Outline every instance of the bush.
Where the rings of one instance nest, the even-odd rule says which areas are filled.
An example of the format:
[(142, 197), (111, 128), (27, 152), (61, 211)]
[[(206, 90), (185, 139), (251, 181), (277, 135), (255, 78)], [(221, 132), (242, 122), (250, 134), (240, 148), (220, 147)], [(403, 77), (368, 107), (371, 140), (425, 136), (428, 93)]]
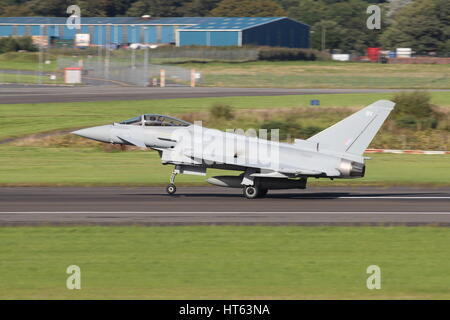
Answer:
[(15, 37), (14, 39), (16, 42), (18, 48), (17, 52), (19, 50), (33, 51), (37, 51), (38, 49), (33, 43), (32, 38), (30, 37)]
[(289, 137), (304, 139), (308, 138), (323, 130), (324, 129), (316, 126), (308, 126), (304, 127), (293, 119), (289, 117), (286, 121), (276, 120), (271, 120), (263, 122), (261, 126), (262, 129), (266, 129), (268, 132), (268, 138), (271, 139), (271, 130), (275, 129), (279, 129), (279, 136), (280, 140), (285, 140)]
[(271, 120), (263, 122), (260, 129), (265, 129), (268, 131), (267, 138), (271, 140), (271, 130), (279, 129), (279, 140), (285, 140), (289, 137), (298, 137), (299, 133), (302, 129), (301, 125), (297, 123), (292, 119), (289, 119), (285, 121), (275, 120)]
[(4, 38), (0, 38), (0, 53), (12, 52), (21, 50), (32, 51), (37, 51), (37, 49), (32, 42), (32, 41), (31, 37), (2, 37)]
[(303, 138), (305, 139), (310, 137), (318, 133), (324, 129), (316, 126), (308, 126), (301, 129), (299, 133), (299, 138)]
[(264, 47), (260, 49), (258, 59), (268, 61), (293, 61), (297, 60), (304, 61), (329, 60), (329, 55), (316, 50), (308, 49), (289, 48), (277, 47)]
[(405, 115), (401, 115), (396, 118), (396, 123), (399, 127), (410, 128), (416, 128), (417, 126), (417, 121), (416, 117), (412, 115), (404, 114)]
[(437, 126), (437, 120), (438, 114), (433, 109), (431, 102), (431, 97), (429, 93), (421, 91), (416, 91), (412, 92), (403, 92), (396, 94), (393, 100), (396, 104), (394, 111), (392, 113), (392, 117), (399, 127), (415, 127), (419, 130), (425, 129)]
[(234, 114), (231, 106), (229, 105), (224, 104), (220, 103), (215, 103), (210, 109), (210, 113), (213, 118), (216, 119), (221, 119), (230, 120), (234, 118)]

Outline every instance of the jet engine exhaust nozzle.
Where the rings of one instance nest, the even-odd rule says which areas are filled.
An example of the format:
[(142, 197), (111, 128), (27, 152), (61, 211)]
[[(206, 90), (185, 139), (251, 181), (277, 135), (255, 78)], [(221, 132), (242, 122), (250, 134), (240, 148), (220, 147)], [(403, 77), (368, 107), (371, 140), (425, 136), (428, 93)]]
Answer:
[(364, 177), (365, 173), (365, 164), (353, 161), (342, 159), (340, 165), (338, 169), (343, 177), (351, 178), (355, 178)]

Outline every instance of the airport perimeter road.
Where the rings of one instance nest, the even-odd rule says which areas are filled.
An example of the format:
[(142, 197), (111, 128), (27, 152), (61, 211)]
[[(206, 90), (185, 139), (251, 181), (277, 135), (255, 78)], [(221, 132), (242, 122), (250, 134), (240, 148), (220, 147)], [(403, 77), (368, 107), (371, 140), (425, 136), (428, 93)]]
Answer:
[(450, 226), (450, 188), (432, 189), (414, 188), (312, 188), (308, 190), (288, 191), (271, 191), (266, 199), (250, 200), (243, 198), (239, 189), (230, 189), (214, 187), (179, 187), (178, 195), (171, 197), (166, 195), (163, 187), (132, 188), (118, 187), (97, 187), (87, 188), (69, 187), (61, 188), (39, 187), (0, 188), (0, 225), (34, 225), (38, 224), (51, 225), (130, 225), (134, 224), (151, 225), (201, 225), (205, 224), (252, 225), (432, 225)]
[[(138, 87), (105, 86), (79, 87), (53, 86), (28, 86), (20, 87), (16, 85), (4, 85), (0, 87), (0, 104), (36, 103), (57, 102), (109, 101), (118, 100), (135, 100), (158, 99), (192, 98), (211, 97), (246, 96), (269, 96), (292, 95), (350, 93), (385, 93), (401, 91), (402, 90), (376, 89), (287, 89), (265, 88), (201, 88), (179, 87), (154, 88)], [(432, 91), (450, 91), (450, 90), (429, 90)]]

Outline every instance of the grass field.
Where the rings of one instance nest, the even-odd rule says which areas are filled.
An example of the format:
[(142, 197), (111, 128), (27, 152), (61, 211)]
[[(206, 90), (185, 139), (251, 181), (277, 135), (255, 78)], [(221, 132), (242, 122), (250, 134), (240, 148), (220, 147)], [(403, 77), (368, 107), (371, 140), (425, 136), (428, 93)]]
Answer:
[[(0, 185), (79, 185), (83, 186), (100, 185), (132, 185), (137, 186), (166, 185), (173, 167), (161, 165), (157, 152), (142, 151), (122, 152), (105, 152), (99, 148), (88, 147), (82, 148), (24, 147), (7, 146), (0, 146)], [(450, 185), (450, 155), (375, 155), (367, 162), (368, 168), (364, 179), (330, 181), (326, 179), (310, 179), (311, 185), (329, 185), (333, 186), (344, 185), (352, 186), (363, 185), (424, 185), (437, 186)], [(189, 185), (206, 185), (205, 177), (185, 175), (179, 175), (176, 181), (178, 186)], [(226, 171), (214, 170), (208, 170), (208, 176), (223, 175)]]
[[(391, 99), (394, 94), (338, 94), (316, 95), (258, 97), (229, 97), (158, 100), (122, 101), (90, 102), (56, 103), (24, 104), (0, 104), (0, 139), (48, 131), (77, 128), (121, 121), (145, 113), (159, 113), (173, 115), (197, 111), (206, 111), (216, 102), (228, 104), (237, 109), (271, 109), (303, 107), (308, 107), (311, 99), (320, 99), (322, 107), (362, 107), (380, 99)], [(450, 107), (450, 92), (432, 92), (432, 102), (442, 107)]]
[(48, 76), (44, 76), (29, 74), (18, 74), (2, 73), (0, 70), (0, 83), (17, 83), (38, 84), (38, 83), (45, 84), (61, 84), (65, 82), (61, 79), (61, 78), (57, 80), (51, 80)]
[(336, 62), (306, 62), (296, 61), (294, 62), (268, 62), (187, 64), (181, 65), (187, 68), (194, 68), (202, 73), (201, 85), (208, 86), (243, 87), (273, 87), (296, 88), (415, 88), (419, 89), (436, 88), (450, 88), (450, 65), (429, 65), (421, 64), (407, 65), (360, 63)]
[[(411, 65), (360, 63), (325, 61), (302, 61), (270, 62), (258, 61), (260, 62), (228, 63), (184, 63), (177, 65), (190, 69), (194, 68), (202, 73), (201, 86), (242, 87), (272, 87), (295, 88), (408, 88), (427, 89), (431, 88), (440, 89), (450, 89), (450, 65), (415, 64)], [(35, 70), (39, 69), (37, 53), (7, 53), (0, 55), (0, 69)], [(43, 58), (50, 61), (49, 65), (44, 64), (43, 69), (47, 71), (55, 71), (57, 68), (55, 55), (47, 55)], [(125, 58), (121, 56), (112, 59), (129, 60), (131, 65), (131, 57)]]
[[(248, 299), (346, 299), (350, 298), (373, 299), (450, 299), (450, 229), (434, 227), (263, 227), (212, 227), (0, 227), (0, 299)], [(81, 290), (66, 290), (66, 267), (75, 264), (81, 268)], [(378, 265), (381, 269), (381, 290), (368, 290), (366, 286), (366, 270), (369, 265)]]
[(40, 70), (40, 67), (45, 71), (54, 71), (57, 69), (57, 65), (55, 57), (53, 56), (44, 55), (42, 59), (50, 61), (48, 64), (44, 63), (40, 66), (39, 65), (39, 52), (21, 52), (23, 53), (15, 52), (9, 52), (7, 53), (0, 54), (0, 69), (9, 70), (19, 70), (36, 71)]

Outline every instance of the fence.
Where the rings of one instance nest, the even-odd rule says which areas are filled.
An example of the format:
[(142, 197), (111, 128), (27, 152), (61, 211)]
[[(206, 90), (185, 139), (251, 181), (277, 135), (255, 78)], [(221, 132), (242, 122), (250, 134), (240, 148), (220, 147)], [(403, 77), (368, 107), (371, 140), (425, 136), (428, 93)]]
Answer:
[(176, 66), (154, 64), (148, 63), (149, 59), (132, 56), (128, 59), (124, 58), (111, 57), (86, 56), (88, 57), (58, 57), (57, 64), (59, 70), (70, 67), (82, 67), (83, 71), (83, 83), (94, 85), (109, 85), (114, 84), (144, 86), (159, 86), (161, 83), (161, 69), (165, 70), (165, 86), (191, 86), (191, 70)]
[(229, 48), (211, 47), (206, 48), (194, 47), (171, 47), (161, 47), (156, 49), (150, 50), (149, 55), (152, 60), (161, 61), (167, 60), (173, 62), (178, 60), (185, 61), (190, 60), (194, 61), (198, 60), (205, 61), (232, 61), (236, 62), (249, 61), (257, 61), (259, 56), (260, 49), (256, 48), (241, 48), (233, 47)]

